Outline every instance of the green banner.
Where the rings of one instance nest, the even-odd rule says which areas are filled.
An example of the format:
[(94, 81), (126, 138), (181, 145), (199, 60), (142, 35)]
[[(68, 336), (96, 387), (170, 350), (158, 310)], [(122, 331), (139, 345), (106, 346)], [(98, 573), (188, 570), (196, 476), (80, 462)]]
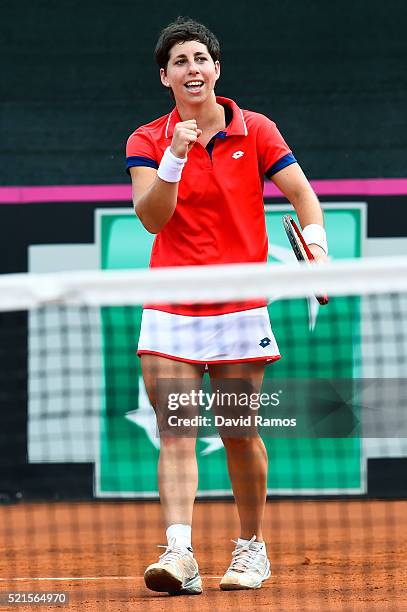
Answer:
[[(136, 353), (142, 307), (123, 307), (103, 308), (101, 313), (103, 344), (104, 392), (100, 433), (100, 454), (97, 469), (96, 494), (100, 496), (147, 497), (157, 496), (156, 468), (159, 450), (154, 413), (147, 398)], [(353, 378), (359, 375), (361, 364), (359, 298), (331, 298), (329, 306), (320, 308), (315, 299), (279, 300), (277, 295), (269, 307), (272, 325), (283, 359), (266, 368), (266, 377), (271, 379), (304, 378)], [(363, 492), (364, 488), (359, 438), (264, 439), (269, 457), (269, 492), (290, 494)], [(132, 212), (98, 210), (97, 231), (102, 269), (130, 269), (147, 267), (153, 238), (144, 228)], [(324, 206), (331, 255), (334, 259), (360, 257), (364, 226), (362, 206), (355, 204), (332, 204)], [(199, 494), (208, 495), (231, 493), (223, 447), (219, 437), (198, 438)], [(294, 258), (281, 223), (282, 215), (293, 210), (288, 206), (266, 206), (266, 220), (269, 239), (269, 261), (274, 263), (290, 261)]]

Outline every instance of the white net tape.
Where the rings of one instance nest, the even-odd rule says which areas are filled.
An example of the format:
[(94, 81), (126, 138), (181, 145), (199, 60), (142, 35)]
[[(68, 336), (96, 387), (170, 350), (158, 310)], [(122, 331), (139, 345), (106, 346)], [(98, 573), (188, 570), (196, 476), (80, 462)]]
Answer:
[(146, 301), (165, 302), (243, 300), (247, 298), (291, 298), (324, 293), (331, 295), (359, 295), (407, 292), (407, 256), (330, 261), (322, 265), (294, 264), (277, 265), (263, 264), (245, 264), (214, 266), (200, 266), (124, 271), (87, 271), (63, 272), (56, 274), (14, 274), (0, 276), (0, 311), (29, 309), (54, 304), (99, 306), (141, 304)]

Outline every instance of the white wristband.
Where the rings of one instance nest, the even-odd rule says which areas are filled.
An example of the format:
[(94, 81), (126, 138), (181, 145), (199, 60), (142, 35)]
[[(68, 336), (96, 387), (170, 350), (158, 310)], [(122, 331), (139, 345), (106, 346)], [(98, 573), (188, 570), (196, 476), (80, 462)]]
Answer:
[(311, 224), (304, 227), (302, 232), (305, 241), (307, 245), (313, 244), (317, 244), (319, 246), (328, 254), (328, 246), (327, 242), (325, 229), (321, 225), (317, 224)]
[(161, 160), (157, 173), (158, 177), (163, 180), (167, 182), (174, 183), (179, 182), (181, 178), (182, 171), (187, 160), (187, 158), (181, 159), (177, 157), (171, 152), (170, 147), (167, 147)]

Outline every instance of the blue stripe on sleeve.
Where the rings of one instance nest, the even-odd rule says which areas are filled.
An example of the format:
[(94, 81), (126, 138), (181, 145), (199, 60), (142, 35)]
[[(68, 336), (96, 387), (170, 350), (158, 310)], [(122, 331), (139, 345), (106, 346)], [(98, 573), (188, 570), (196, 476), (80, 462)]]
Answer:
[(269, 170), (265, 173), (266, 175), (269, 179), (275, 174), (279, 171), (291, 164), (298, 162), (292, 153), (288, 153), (288, 154), (279, 159), (278, 161), (273, 164)]
[(158, 163), (153, 159), (141, 156), (131, 156), (126, 158), (126, 170), (127, 174), (130, 174), (129, 170), (131, 166), (132, 167), (139, 166), (150, 167), (158, 170)]

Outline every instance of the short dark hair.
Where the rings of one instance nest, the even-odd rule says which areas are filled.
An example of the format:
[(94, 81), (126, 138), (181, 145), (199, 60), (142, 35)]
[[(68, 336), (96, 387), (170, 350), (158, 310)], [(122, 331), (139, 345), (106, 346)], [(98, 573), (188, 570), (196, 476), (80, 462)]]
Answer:
[(220, 47), (219, 42), (215, 35), (204, 25), (188, 17), (179, 16), (175, 21), (171, 23), (161, 31), (159, 38), (157, 42), (154, 54), (155, 59), (159, 67), (166, 70), (169, 59), (170, 50), (177, 43), (189, 41), (197, 41), (205, 45), (214, 62), (220, 60)]

